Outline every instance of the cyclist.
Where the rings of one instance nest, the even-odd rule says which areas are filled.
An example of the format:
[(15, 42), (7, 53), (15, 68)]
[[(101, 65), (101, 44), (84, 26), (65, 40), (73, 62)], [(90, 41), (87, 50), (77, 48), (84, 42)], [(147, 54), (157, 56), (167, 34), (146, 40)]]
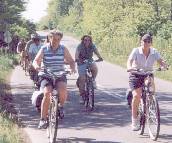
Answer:
[[(85, 35), (81, 38), (81, 42), (77, 47), (75, 55), (75, 60), (77, 63), (79, 76), (77, 81), (77, 85), (79, 89), (81, 100), (85, 95), (85, 88), (86, 76), (85, 78), (86, 71), (86, 67), (87, 65), (83, 62), (86, 60), (88, 60), (92, 62), (91, 68), (94, 80), (93, 82), (94, 88), (96, 88), (96, 84), (95, 79), (97, 75), (98, 71), (98, 69), (94, 61), (93, 60), (93, 53), (95, 53), (97, 57), (98, 57), (101, 62), (103, 59), (99, 53), (99, 52), (95, 45), (92, 41), (92, 37), (89, 35)], [(82, 103), (82, 100), (81, 101)]]
[[(40, 41), (40, 39), (39, 35), (36, 34), (32, 37), (33, 41), (33, 42), (28, 49), (29, 62), (30, 61), (32, 63), (36, 55), (40, 49), (43, 45)], [(32, 67), (34, 66), (32, 66), (30, 67), (32, 72), (30, 74), (32, 75), (30, 75), (32, 80), (33, 80), (37, 87), (38, 75), (37, 76), (38, 72)]]
[(36, 32), (35, 34), (31, 34), (31, 38), (26, 44), (25, 50), (28, 54), (28, 51), (30, 47), (31, 44), (34, 43), (34, 37), (37, 37), (38, 35)]
[[(152, 47), (152, 35), (150, 34), (146, 34), (142, 36), (141, 41), (141, 46), (137, 48), (134, 48), (130, 54), (127, 63), (127, 70), (135, 69), (152, 70), (153, 68), (154, 63), (157, 61), (159, 64), (161, 66), (166, 68), (167, 66), (163, 60), (162, 59), (158, 51)], [(140, 129), (140, 125), (139, 120), (137, 114), (139, 104), (142, 92), (142, 86), (144, 82), (144, 76), (130, 73), (129, 76), (129, 85), (133, 95), (132, 103), (131, 107), (132, 107), (131, 115), (132, 114), (131, 118), (132, 122), (131, 126), (133, 131), (136, 131)]]
[[(51, 43), (44, 45), (38, 53), (34, 60), (33, 65), (37, 71), (41, 69), (41, 63), (43, 60), (43, 64), (42, 68), (46, 67), (46, 69), (48, 69), (52, 71), (55, 75), (59, 76), (59, 77), (56, 82), (56, 88), (59, 94), (59, 98), (60, 104), (59, 102), (60, 117), (63, 118), (64, 116), (63, 110), (63, 106), (66, 100), (67, 96), (66, 81), (67, 83), (66, 76), (59, 75), (66, 69), (64, 69), (65, 61), (70, 64), (71, 72), (76, 72), (75, 69), (75, 63), (71, 55), (68, 50), (65, 46), (60, 44), (61, 38), (62, 40), (63, 35), (61, 32), (57, 31), (51, 31), (48, 36)], [(53, 88), (52, 81), (50, 78), (47, 78), (48, 74), (48, 73), (43, 70), (42, 69), (39, 73), (39, 75), (41, 78), (41, 88), (43, 88), (44, 94), (44, 95), (41, 106), (41, 117), (40, 122), (38, 128), (46, 128), (47, 126), (47, 119), (48, 109), (50, 101), (50, 96), (52, 93)]]
[(17, 46), (17, 53), (20, 54), (20, 62), (21, 66), (24, 66), (25, 50), (25, 48), (26, 44), (25, 39), (21, 39)]

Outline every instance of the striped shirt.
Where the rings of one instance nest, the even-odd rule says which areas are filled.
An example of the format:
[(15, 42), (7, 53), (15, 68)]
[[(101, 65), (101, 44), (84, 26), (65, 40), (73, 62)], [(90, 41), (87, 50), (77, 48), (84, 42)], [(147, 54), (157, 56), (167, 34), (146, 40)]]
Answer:
[[(64, 70), (64, 48), (66, 48), (62, 45), (58, 45), (60, 46), (54, 51), (54, 49), (53, 51), (50, 45), (48, 45), (50, 44), (46, 45), (42, 47), (43, 53), (43, 64), (46, 68), (47, 69), (49, 70), (58, 77), (62, 77), (61, 76), (64, 72), (65, 68)], [(46, 72), (42, 70), (43, 71), (40, 71), (38, 75), (42, 76), (44, 75), (48, 76), (49, 74)]]

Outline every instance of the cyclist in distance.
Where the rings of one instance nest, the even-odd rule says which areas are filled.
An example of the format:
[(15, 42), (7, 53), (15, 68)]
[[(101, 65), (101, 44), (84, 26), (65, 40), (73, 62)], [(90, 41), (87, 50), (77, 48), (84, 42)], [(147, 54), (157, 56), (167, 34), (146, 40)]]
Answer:
[(28, 57), (28, 52), (31, 44), (34, 43), (34, 37), (38, 36), (37, 35), (37, 33), (33, 34), (31, 34), (31, 39), (27, 42), (25, 47), (25, 51), (27, 54)]
[[(152, 46), (152, 35), (150, 34), (144, 34), (141, 38), (141, 46), (133, 49), (129, 56), (127, 63), (127, 70), (129, 71), (133, 69), (139, 69), (148, 70), (152, 70), (153, 68), (154, 63), (157, 61), (160, 66), (166, 68), (168, 67), (161, 57), (159, 52), (154, 48)], [(142, 85), (143, 87), (145, 77), (142, 75), (134, 74), (130, 73), (129, 76), (129, 86), (132, 91), (133, 96), (132, 103), (131, 108), (132, 106), (131, 114), (132, 114), (131, 118), (132, 122), (131, 127), (133, 131), (136, 131), (140, 129), (140, 125), (139, 120), (137, 114), (139, 104), (142, 92)]]
[(32, 63), (34, 59), (39, 50), (40, 50), (41, 46), (43, 46), (43, 44), (41, 43), (39, 35), (35, 34), (32, 39), (33, 41), (32, 45), (31, 43), (28, 49), (28, 52), (30, 61), (32, 61)]
[[(32, 63), (38, 52), (43, 45), (40, 40), (40, 36), (36, 34), (32, 36), (33, 43), (29, 46), (28, 51), (29, 62), (30, 61)], [(30, 67), (32, 72), (31, 72), (30, 76), (32, 80), (33, 80), (37, 87), (38, 78), (38, 74), (37, 76), (38, 72), (32, 67), (34, 66), (32, 66)]]
[(77, 85), (79, 89), (80, 95), (82, 97), (86, 96), (85, 95), (85, 85), (86, 79), (85, 75), (86, 73), (86, 69), (87, 65), (83, 62), (86, 60), (90, 60), (88, 61), (92, 62), (91, 67), (92, 72), (94, 80), (93, 85), (94, 83), (94, 88), (96, 88), (96, 84), (95, 80), (98, 72), (98, 69), (95, 62), (93, 60), (93, 53), (95, 53), (97, 57), (98, 57), (100, 61), (103, 61), (103, 59), (100, 54), (98, 50), (95, 45), (92, 41), (92, 37), (89, 35), (85, 35), (81, 38), (81, 42), (77, 47), (75, 55), (75, 60), (77, 63), (78, 70), (79, 76), (77, 81)]
[(26, 44), (25, 39), (21, 38), (23, 39), (20, 39), (20, 41), (17, 46), (17, 53), (20, 54), (20, 62), (21, 66), (24, 66), (25, 50), (25, 48)]
[[(60, 44), (60, 42), (63, 36), (63, 33), (54, 30), (50, 32), (48, 36), (49, 38), (49, 44), (44, 45), (40, 50), (34, 60), (33, 65), (34, 66), (36, 70), (40, 70), (39, 74), (38, 74), (41, 78), (40, 82), (41, 86), (41, 88), (43, 88), (44, 95), (41, 106), (41, 117), (38, 128), (46, 128), (47, 126), (47, 120), (48, 110), (50, 102), (50, 96), (52, 95), (53, 87), (52, 80), (51, 78), (47, 78), (48, 76), (48, 72), (46, 72), (47, 69), (53, 72), (53, 74), (57, 75), (59, 77), (56, 82), (55, 88), (57, 89), (59, 96), (59, 107), (60, 117), (63, 118), (64, 116), (63, 110), (63, 106), (66, 100), (67, 96), (67, 80), (65, 75), (61, 75), (63, 74), (61, 73), (65, 71), (64, 66), (66, 61), (70, 66), (72, 74), (76, 72), (75, 67), (75, 63), (71, 55), (68, 50), (65, 46)], [(43, 66), (41, 68), (41, 62), (43, 62)]]

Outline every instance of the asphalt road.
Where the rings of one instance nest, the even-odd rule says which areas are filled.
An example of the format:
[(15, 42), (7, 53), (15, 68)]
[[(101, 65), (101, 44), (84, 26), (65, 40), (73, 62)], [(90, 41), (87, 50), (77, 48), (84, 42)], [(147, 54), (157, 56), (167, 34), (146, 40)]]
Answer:
[[(95, 110), (91, 112), (86, 112), (84, 107), (79, 104), (78, 90), (75, 84), (77, 75), (68, 76), (68, 88), (69, 94), (68, 99), (65, 105), (65, 117), (62, 121), (61, 119), (58, 132), (58, 137), (57, 142), (60, 143), (154, 143), (149, 138), (147, 130), (143, 136), (140, 135), (136, 132), (131, 131), (130, 125), (131, 121), (130, 116), (130, 111), (126, 104), (125, 93), (128, 86), (128, 74), (126, 73), (126, 69), (120, 67), (109, 63), (104, 61), (105, 62), (98, 63), (99, 73), (97, 78), (97, 82), (98, 88), (96, 91), (95, 100)], [(36, 109), (32, 106), (31, 101), (31, 96), (34, 90), (32, 81), (25, 74), (21, 67), (17, 66), (14, 70), (11, 79), (11, 83), (12, 93), (15, 98), (16, 107), (19, 112), (19, 116), (21, 119), (24, 126), (24, 130), (27, 134), (31, 143), (48, 143), (48, 139), (46, 134), (46, 130), (41, 130), (37, 129), (38, 124), (40, 116)], [(158, 79), (155, 79), (158, 100), (159, 100), (161, 115), (161, 126), (160, 135), (157, 141), (159, 143), (172, 143), (172, 83)], [(78, 41), (71, 37), (65, 36), (62, 41), (62, 42), (71, 52), (74, 57), (75, 48), (78, 43)]]

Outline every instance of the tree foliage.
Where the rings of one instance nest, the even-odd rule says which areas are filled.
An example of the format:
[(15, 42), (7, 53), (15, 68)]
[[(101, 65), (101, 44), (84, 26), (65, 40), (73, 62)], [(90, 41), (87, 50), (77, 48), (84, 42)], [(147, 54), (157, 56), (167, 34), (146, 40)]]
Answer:
[(35, 24), (27, 20), (23, 19), (22, 20), (21, 14), (25, 9), (25, 4), (28, 2), (25, 0), (0, 0), (0, 31), (4, 31), (5, 32), (7, 30), (11, 31), (14, 35), (15, 32), (15, 34), (26, 37), (36, 29)]
[(140, 33), (150, 32), (156, 37), (157, 41), (154, 42), (155, 46), (161, 51), (163, 51), (160, 48), (165, 46), (167, 51), (169, 51), (165, 56), (172, 61), (169, 57), (172, 50), (171, 48), (172, 43), (170, 42), (172, 38), (172, 0), (109, 0), (50, 0), (48, 8), (48, 14), (47, 18), (49, 22), (53, 23), (54, 28), (61, 28), (61, 29), (76, 33), (80, 35), (91, 33), (95, 42), (101, 47), (101, 52), (111, 59), (122, 56), (124, 57), (120, 59), (126, 59), (130, 50), (135, 46), (139, 45), (138, 40)]

